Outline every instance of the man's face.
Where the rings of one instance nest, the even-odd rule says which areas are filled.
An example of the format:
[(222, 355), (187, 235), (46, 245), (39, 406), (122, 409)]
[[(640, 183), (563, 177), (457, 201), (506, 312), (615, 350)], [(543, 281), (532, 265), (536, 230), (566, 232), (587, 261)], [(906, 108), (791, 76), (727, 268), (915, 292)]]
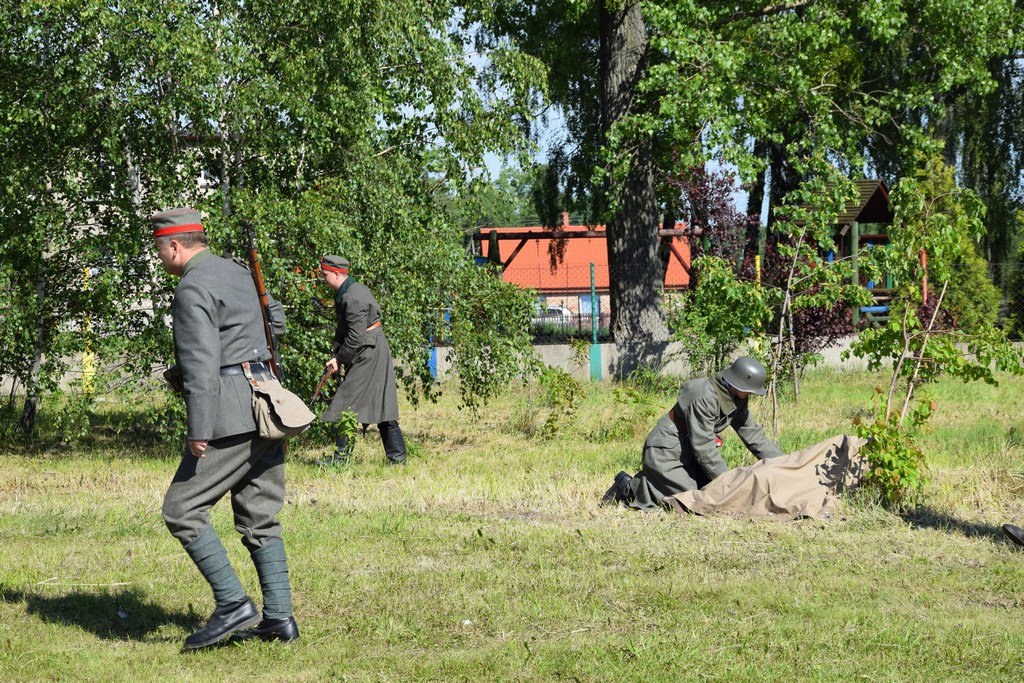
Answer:
[(730, 393), (734, 396), (741, 399), (747, 399), (752, 393), (741, 391), (730, 385), (729, 388)]
[(176, 275), (180, 275), (182, 270), (180, 262), (181, 245), (175, 240), (158, 240), (157, 244), (158, 250), (158, 256), (168, 274)]
[(335, 290), (339, 289), (345, 277), (340, 273), (333, 271), (321, 269), (321, 279), (330, 287)]

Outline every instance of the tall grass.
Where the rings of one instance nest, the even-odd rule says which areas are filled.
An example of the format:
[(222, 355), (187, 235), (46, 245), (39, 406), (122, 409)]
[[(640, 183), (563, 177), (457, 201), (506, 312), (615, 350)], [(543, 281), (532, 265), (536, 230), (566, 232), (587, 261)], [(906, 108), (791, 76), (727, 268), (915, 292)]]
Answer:
[[(102, 681), (449, 681), (650, 680), (797, 681), (1017, 681), (1022, 679), (1024, 555), (1001, 539), (999, 523), (1024, 520), (1023, 381), (1006, 378), (999, 388), (941, 384), (929, 389), (939, 406), (923, 442), (932, 470), (924, 509), (899, 517), (861, 500), (845, 501), (832, 522), (754, 523), (599, 507), (598, 501), (616, 471), (637, 469), (643, 439), (656, 417), (671, 405), (675, 392), (630, 394), (613, 385), (595, 385), (551, 439), (538, 437), (549, 408), (537, 386), (515, 387), (475, 417), (448, 400), (403, 410), (401, 423), (413, 450), (408, 467), (387, 467), (375, 432), (359, 440), (351, 467), (325, 471), (314, 464), (328, 448), (297, 440), (289, 450), (287, 505), (282, 514), (302, 640), (291, 646), (250, 642), (182, 656), (181, 640), (206, 619), (213, 604), (207, 587), (160, 519), (161, 496), (176, 466), (176, 445), (102, 440), (79, 450), (56, 445), (23, 452), (7, 446), (0, 469), (0, 679)], [(782, 405), (780, 442), (789, 450), (850, 429), (851, 418), (867, 407), (878, 376), (819, 371), (806, 378), (799, 402)], [(258, 599), (257, 580), (223, 502), (213, 510), (213, 520), (247, 589)], [(749, 462), (737, 437), (729, 433), (724, 452), (732, 465)]]

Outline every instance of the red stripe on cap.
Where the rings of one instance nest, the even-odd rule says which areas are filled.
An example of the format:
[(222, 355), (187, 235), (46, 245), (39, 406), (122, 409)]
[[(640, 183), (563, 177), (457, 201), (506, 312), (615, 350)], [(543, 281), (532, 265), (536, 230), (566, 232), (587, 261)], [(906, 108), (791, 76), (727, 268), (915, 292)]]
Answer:
[(160, 237), (174, 234), (178, 234), (188, 232), (203, 232), (205, 228), (200, 224), (197, 223), (193, 224), (189, 224), (160, 228), (153, 231), (153, 237)]
[(321, 263), (320, 265), (323, 270), (325, 270), (345, 274), (349, 272), (348, 270), (333, 266), (325, 264), (326, 263)]

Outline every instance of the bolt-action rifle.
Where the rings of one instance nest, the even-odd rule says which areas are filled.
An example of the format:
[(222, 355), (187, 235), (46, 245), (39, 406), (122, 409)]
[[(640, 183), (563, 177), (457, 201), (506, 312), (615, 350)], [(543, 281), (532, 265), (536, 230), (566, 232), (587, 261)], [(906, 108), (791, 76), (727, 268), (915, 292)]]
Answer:
[(317, 384), (313, 395), (310, 401), (306, 406), (311, 407), (315, 403), (320, 396), (325, 383), (327, 380), (333, 373), (330, 369), (326, 369), (320, 378)]
[(254, 240), (254, 232), (251, 224), (247, 221), (242, 221), (243, 228), (246, 232), (248, 241), (250, 270), (259, 299), (267, 345), (271, 352), (270, 367), (273, 374), (280, 382), (283, 378), (283, 374), (276, 339), (272, 331), (271, 323), (269, 298), (262, 275)]

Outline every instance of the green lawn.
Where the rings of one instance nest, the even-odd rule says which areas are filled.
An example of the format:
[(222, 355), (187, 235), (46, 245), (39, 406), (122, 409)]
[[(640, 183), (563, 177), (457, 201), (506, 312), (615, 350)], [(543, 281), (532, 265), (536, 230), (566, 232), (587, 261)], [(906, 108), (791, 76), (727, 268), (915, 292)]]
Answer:
[[(159, 517), (162, 495), (176, 466), (174, 445), (105, 440), (73, 449), (51, 445), (26, 453), (7, 445), (0, 455), (0, 681), (642, 681), (1024, 681), (1024, 554), (1001, 539), (1001, 522), (1024, 523), (1024, 380), (1007, 378), (1000, 387), (947, 383), (930, 389), (938, 409), (922, 442), (932, 465), (925, 509), (903, 518), (857, 501), (842, 503), (834, 521), (747, 522), (599, 507), (597, 502), (618, 469), (635, 470), (644, 436), (673, 394), (635, 403), (616, 402), (613, 385), (596, 385), (550, 441), (535, 436), (547, 415), (537, 387), (515, 387), (475, 417), (453, 401), (403, 408), (402, 426), (414, 450), (407, 468), (387, 468), (375, 431), (359, 442), (351, 468), (326, 472), (312, 463), (326, 451), (299, 440), (291, 446), (284, 524), (301, 640), (291, 646), (253, 642), (183, 655), (180, 642), (210, 614), (210, 591)], [(790, 450), (850, 429), (850, 420), (868, 406), (881, 377), (820, 371), (806, 377), (800, 402), (782, 404), (780, 444)], [(228, 504), (220, 503), (213, 516), (242, 580), (259, 602), (255, 574), (233, 528)], [(724, 448), (733, 465), (749, 461), (731, 432)]]

